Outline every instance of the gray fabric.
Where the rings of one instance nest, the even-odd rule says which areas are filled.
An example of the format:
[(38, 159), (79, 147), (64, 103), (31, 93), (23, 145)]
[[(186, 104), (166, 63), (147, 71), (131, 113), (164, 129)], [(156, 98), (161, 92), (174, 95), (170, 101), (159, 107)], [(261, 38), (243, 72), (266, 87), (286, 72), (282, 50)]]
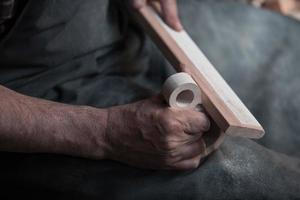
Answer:
[(284, 17), (274, 12), (259, 9), (230, 1), (222, 2), (209, 0), (202, 3), (196, 3), (182, 4), (181, 15), (186, 25), (192, 36), (224, 77), (229, 83), (266, 129), (267, 133), (260, 143), (274, 150), (296, 156), (299, 158), (300, 154), (300, 128), (299, 124), (300, 118), (300, 70), (299, 66), (300, 50), (300, 24), (298, 21)]
[[(29, 1), (20, 18), (9, 34), (2, 38), (0, 45), (0, 84), (27, 95), (73, 104), (85, 104), (102, 107), (131, 102), (139, 96), (145, 97), (144, 90), (132, 80), (143, 73), (147, 60), (140, 49), (141, 45), (138, 34), (131, 30), (121, 32), (119, 24), (128, 25), (115, 1), (108, 1), (90, 0), (86, 1), (78, 0), (74, 1), (70, 0), (63, 1), (45, 0), (38, 3), (34, 1)], [(100, 88), (111, 88), (108, 90), (100, 90)]]
[(184, 172), (168, 171), (158, 171), (142, 170), (126, 166), (118, 163), (107, 161), (95, 161), (55, 156), (36, 156), (9, 155), (14, 160), (10, 165), (5, 164), (5, 177), (13, 177), (13, 179), (6, 179), (6, 184), (10, 184), (12, 190), (18, 189), (18, 194), (30, 194), (35, 197), (52, 199), (50, 198), (56, 197), (72, 199), (106, 199), (299, 199), (299, 159), (293, 158), (273, 152), (261, 146), (250, 140), (238, 138), (227, 138), (221, 149), (207, 159), (205, 163), (198, 169)]
[[(267, 11), (260, 10), (236, 3), (226, 3), (222, 1), (204, 1), (190, 0), (180, 2), (181, 17), (188, 31), (229, 83), (263, 124), (266, 130), (266, 137), (257, 142), (248, 139), (227, 137), (220, 149), (210, 156), (198, 169), (185, 172), (142, 170), (111, 161), (97, 161), (54, 155), (29, 155), (0, 153), (2, 162), (0, 169), (2, 195), (38, 197), (44, 199), (58, 198), (77, 199), (300, 199), (300, 163), (299, 154), (300, 150), (299, 123), (299, 75), (298, 62), (300, 58), (300, 26), (298, 22)], [(161, 79), (156, 77), (148, 80), (157, 80), (156, 86), (147, 85), (146, 75), (164, 74), (161, 69), (164, 62), (153, 48), (145, 48), (142, 55), (133, 50), (128, 55), (134, 56), (127, 62), (122, 61), (112, 64), (101, 62), (95, 64), (95, 54), (83, 54), (86, 56), (68, 57), (71, 69), (75, 66), (96, 67), (114, 71), (113, 75), (101, 72), (99, 76), (86, 77), (87, 84), (82, 80), (78, 83), (75, 79), (69, 82), (56, 84), (64, 89), (62, 95), (71, 90), (77, 94), (65, 102), (103, 106), (125, 103), (140, 98), (141, 93), (148, 94), (141, 88), (142, 82), (148, 88), (157, 89)], [(20, 84), (19, 90), (30, 95), (42, 95), (34, 85), (26, 89)], [(119, 52), (108, 54), (106, 60), (113, 60), (129, 50), (118, 46)], [(141, 61), (138, 65), (140, 70), (130, 70), (126, 68), (139, 57)], [(87, 97), (80, 97), (77, 88), (89, 91)], [(86, 4), (101, 2), (96, 0), (71, 1)], [(57, 96), (45, 95), (44, 98), (65, 101)], [(60, 50), (61, 58), (72, 51), (64, 48), (65, 52)], [(132, 37), (124, 37), (125, 42), (139, 35), (131, 32)], [(106, 96), (97, 94), (104, 87)], [(96, 13), (85, 11), (84, 15), (91, 15)], [(153, 68), (152, 64), (163, 64), (158, 67)], [(144, 44), (135, 39), (137, 46)], [(73, 75), (78, 70), (74, 69), (69, 74)], [(55, 58), (50, 63), (59, 63)], [(132, 84), (128, 84), (128, 73)], [(27, 62), (35, 61), (33, 56)], [(130, 97), (124, 96), (130, 90)], [(48, 68), (53, 66), (46, 62)], [(40, 62), (35, 64), (44, 66)], [(65, 65), (58, 65), (58, 69)], [(44, 1), (50, 3), (57, 1)], [(10, 87), (16, 86), (8, 83)], [(89, 35), (88, 28), (86, 34)]]

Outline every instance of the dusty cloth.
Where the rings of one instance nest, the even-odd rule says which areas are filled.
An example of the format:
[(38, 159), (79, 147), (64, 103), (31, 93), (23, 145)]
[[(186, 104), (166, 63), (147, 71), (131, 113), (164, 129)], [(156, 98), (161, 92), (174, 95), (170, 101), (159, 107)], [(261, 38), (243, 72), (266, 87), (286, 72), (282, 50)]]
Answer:
[[(300, 116), (300, 69), (298, 65), (300, 57), (300, 24), (293, 20), (268, 11), (259, 10), (242, 4), (219, 1), (202, 1), (192, 0), (178, 2), (183, 24), (196, 42), (200, 46), (229, 83), (262, 123), (266, 130), (266, 137), (258, 141), (253, 141), (248, 139), (227, 137), (220, 149), (210, 156), (198, 169), (184, 172), (147, 170), (136, 169), (117, 162), (107, 161), (96, 161), (57, 155), (0, 153), (1, 196), (37, 197), (44, 199), (187, 199), (300, 199), (300, 128), (299, 124)], [(38, 1), (31, 0), (26, 6), (16, 24), (0, 43), (0, 83), (24, 94), (66, 103), (81, 104), (103, 107), (131, 102), (143, 98), (157, 92), (168, 70), (165, 61), (158, 52), (131, 22), (126, 19), (123, 9), (118, 2), (105, 0), (68, 0), (60, 1), (50, 0)]]

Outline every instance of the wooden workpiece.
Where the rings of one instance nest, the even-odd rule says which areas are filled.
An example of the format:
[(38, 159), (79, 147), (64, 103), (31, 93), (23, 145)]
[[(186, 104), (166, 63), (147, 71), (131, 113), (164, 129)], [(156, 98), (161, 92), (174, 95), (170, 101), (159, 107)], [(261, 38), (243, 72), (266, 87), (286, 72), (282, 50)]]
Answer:
[(179, 72), (185, 72), (192, 76), (192, 77), (199, 87), (201, 89), (202, 101), (203, 106), (210, 116), (221, 130), (228, 135), (236, 136), (240, 136), (252, 138), (259, 138), (264, 135), (264, 131), (262, 127), (226, 82), (209, 61), (185, 31), (177, 32), (168, 27), (161, 19), (157, 13), (152, 7), (146, 6), (136, 12), (136, 19), (150, 36), (176, 70)]
[(196, 108), (200, 103), (201, 105), (201, 93), (200, 89), (197, 84), (192, 78), (189, 74), (183, 72), (174, 74), (167, 79), (164, 84), (162, 88), (162, 94), (169, 105), (170, 107), (182, 109), (192, 109)]
[[(176, 73), (170, 76), (165, 82), (162, 88), (162, 93), (165, 99), (168, 103), (170, 107), (178, 109), (192, 109), (198, 111), (203, 111), (201, 96), (201, 92), (199, 87), (189, 74), (182, 72)], [(219, 146), (224, 142), (225, 135), (215, 123), (213, 120), (211, 123), (210, 130), (202, 135), (201, 136), (203, 140), (205, 146), (204, 151), (200, 154), (201, 158), (204, 158), (215, 150), (219, 148)]]

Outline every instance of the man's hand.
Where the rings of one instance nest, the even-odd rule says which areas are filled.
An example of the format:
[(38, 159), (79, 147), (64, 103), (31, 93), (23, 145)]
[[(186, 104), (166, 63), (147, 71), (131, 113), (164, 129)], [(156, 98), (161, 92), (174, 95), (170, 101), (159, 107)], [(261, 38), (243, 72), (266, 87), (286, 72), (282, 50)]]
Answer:
[(135, 9), (139, 9), (143, 7), (150, 1), (157, 1), (160, 3), (162, 10), (162, 15), (166, 23), (172, 28), (177, 31), (178, 31), (182, 30), (182, 26), (178, 16), (178, 13), (176, 0), (137, 0), (133, 0), (133, 6)]
[(131, 104), (102, 109), (86, 106), (73, 106), (30, 97), (12, 91), (4, 87), (0, 86), (0, 109), (1, 113), (0, 118), (0, 151), (36, 153), (52, 153), (69, 155), (95, 159), (110, 159), (126, 163), (133, 166), (151, 169), (187, 169), (196, 168), (199, 164), (201, 155), (205, 149), (205, 144), (201, 137), (204, 131), (209, 130), (209, 121), (203, 113), (190, 110), (179, 110), (170, 108), (163, 102), (162, 97), (158, 96)]
[(200, 154), (204, 152), (205, 146), (204, 142), (201, 137), (203, 133), (209, 129), (209, 121), (205, 114), (191, 110), (180, 110), (169, 108), (163, 102), (162, 98), (158, 97), (123, 106), (113, 107), (108, 110), (108, 116), (107, 131), (105, 135), (105, 142), (108, 147), (108, 158), (126, 163), (130, 165), (150, 169), (176, 169), (180, 170), (191, 169), (198, 167), (200, 162)]

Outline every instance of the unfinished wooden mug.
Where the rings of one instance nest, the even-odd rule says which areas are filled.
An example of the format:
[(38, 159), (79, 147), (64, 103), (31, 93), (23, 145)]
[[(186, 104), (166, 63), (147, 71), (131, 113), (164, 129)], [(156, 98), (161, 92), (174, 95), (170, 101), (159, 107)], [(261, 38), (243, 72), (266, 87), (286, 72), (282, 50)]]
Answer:
[(170, 107), (175, 108), (189, 109), (193, 109), (199, 104), (201, 104), (201, 92), (199, 88), (196, 83), (189, 74), (183, 72), (174, 74), (167, 79), (164, 84), (162, 89), (162, 93), (165, 99), (168, 103)]
[[(201, 108), (201, 91), (197, 84), (189, 74), (181, 72), (182, 73), (177, 73), (170, 76), (165, 82), (162, 88), (162, 93), (166, 102), (168, 103), (170, 107), (174, 108), (183, 109), (194, 109), (200, 112)], [(224, 140), (225, 135), (216, 124), (215, 122), (211, 120), (211, 126), (210, 130), (203, 135), (203, 138), (205, 146), (205, 150), (201, 156), (203, 158), (210, 154), (220, 146)]]

